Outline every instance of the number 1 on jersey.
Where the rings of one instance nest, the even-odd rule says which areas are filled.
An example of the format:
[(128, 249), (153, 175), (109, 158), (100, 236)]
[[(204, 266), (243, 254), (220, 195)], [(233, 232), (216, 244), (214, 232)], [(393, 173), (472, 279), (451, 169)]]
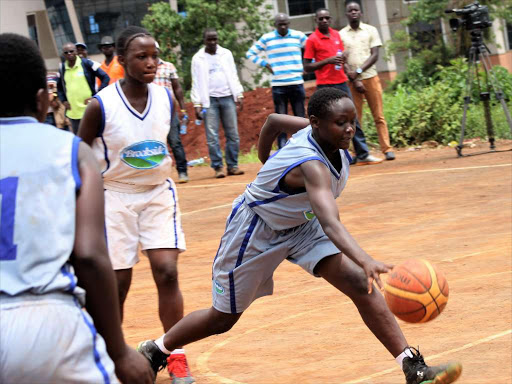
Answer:
[(18, 177), (8, 177), (0, 180), (0, 242), (0, 261), (16, 260), (17, 246), (14, 242), (14, 224), (16, 204), (16, 196), (18, 184)]

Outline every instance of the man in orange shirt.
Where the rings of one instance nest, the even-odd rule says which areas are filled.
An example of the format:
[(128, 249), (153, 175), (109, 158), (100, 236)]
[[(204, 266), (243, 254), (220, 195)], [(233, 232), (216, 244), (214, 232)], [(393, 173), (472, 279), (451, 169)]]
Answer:
[(101, 39), (101, 43), (97, 46), (105, 56), (105, 60), (101, 64), (101, 68), (109, 75), (110, 79), (109, 85), (113, 83), (120, 79), (124, 78), (124, 68), (120, 64), (116, 55), (114, 55), (115, 49), (115, 44), (113, 38), (110, 36), (105, 36)]

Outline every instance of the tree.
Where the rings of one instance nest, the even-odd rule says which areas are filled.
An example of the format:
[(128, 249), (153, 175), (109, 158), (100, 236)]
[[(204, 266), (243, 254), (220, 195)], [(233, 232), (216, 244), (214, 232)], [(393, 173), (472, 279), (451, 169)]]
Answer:
[[(391, 42), (386, 44), (387, 56), (400, 52), (411, 51), (413, 56), (407, 63), (407, 70), (399, 75), (393, 87), (394, 89), (399, 83), (416, 86), (424, 86), (433, 78), (438, 65), (446, 66), (450, 65), (450, 61), (457, 56), (465, 56), (471, 43), (469, 34), (463, 27), (451, 36), (452, 44), (446, 45), (442, 35), (439, 31), (432, 31), (428, 37), (428, 42), (426, 46), (424, 33), (408, 34), (404, 31), (399, 31), (394, 34)], [(457, 8), (459, 9), (475, 2), (472, 0), (421, 0), (416, 3), (411, 4), (409, 17), (401, 21), (403, 25), (411, 28), (419, 23), (432, 24), (451, 18), (462, 18), (454, 13), (446, 14), (445, 10)], [(507, 22), (512, 24), (512, 0), (480, 0), (479, 3), (488, 7), (491, 18), (498, 18), (503, 19)], [(484, 29), (484, 36), (487, 41), (492, 40), (493, 36), (490, 29)]]
[[(171, 9), (169, 2), (162, 2), (151, 5), (148, 14), (142, 19), (142, 25), (151, 32), (158, 42), (161, 48), (161, 57), (176, 63), (183, 81), (184, 86), (187, 90), (191, 88), (191, 81), (190, 68), (192, 57), (203, 44), (203, 32), (205, 28), (216, 28), (218, 33), (220, 45), (230, 50), (239, 69), (244, 65), (245, 53), (249, 48), (263, 33), (268, 32), (270, 25), (270, 11), (273, 6), (266, 4), (266, 0), (181, 0), (186, 12), (178, 13)], [(261, 69), (253, 74), (253, 79), (257, 83), (261, 77)]]

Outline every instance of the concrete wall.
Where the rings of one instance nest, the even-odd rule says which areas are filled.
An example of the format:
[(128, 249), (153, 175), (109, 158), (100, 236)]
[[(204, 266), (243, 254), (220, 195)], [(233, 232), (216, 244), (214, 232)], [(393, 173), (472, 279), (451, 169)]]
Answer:
[(29, 33), (26, 15), (31, 13), (35, 13), (39, 11), (45, 11), (45, 5), (43, 0), (0, 0), (0, 33), (7, 33), (5, 32), (16, 33), (30, 38)]

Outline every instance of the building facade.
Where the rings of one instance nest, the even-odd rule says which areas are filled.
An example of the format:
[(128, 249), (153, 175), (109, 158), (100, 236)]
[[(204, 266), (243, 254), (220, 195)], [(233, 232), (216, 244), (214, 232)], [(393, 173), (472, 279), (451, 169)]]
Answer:
[[(62, 45), (68, 42), (83, 42), (88, 45), (89, 58), (98, 61), (104, 60), (97, 47), (103, 35), (116, 37), (127, 25), (139, 25), (150, 4), (163, 0), (0, 0), (0, 33), (13, 32), (32, 38), (39, 46), (49, 70), (58, 69)], [(282, 12), (290, 15), (291, 23), (290, 27), (308, 34), (315, 30), (314, 13), (317, 8), (328, 8), (333, 18), (332, 27), (338, 30), (348, 24), (345, 15), (345, 0), (266, 0), (272, 7), (275, 13)], [(384, 43), (390, 40), (395, 32), (405, 28), (400, 22), (409, 15), (409, 6), (418, 0), (356, 0), (361, 6), (363, 13), (363, 21), (376, 27)], [(504, 66), (512, 73), (512, 27), (499, 20), (494, 20), (492, 28), (494, 42), (490, 45), (492, 63)], [(388, 61), (384, 60), (384, 53), (382, 48), (377, 66), (381, 80), (384, 84), (395, 78), (396, 74), (404, 69), (407, 61), (411, 54), (398, 54), (390, 57)], [(413, 33), (417, 36), (427, 35), (429, 31), (438, 30), (447, 42), (453, 35), (447, 23), (441, 20), (434, 25), (420, 23), (408, 29), (408, 33)], [(251, 81), (250, 72), (256, 68), (251, 62), (247, 62), (246, 69), (241, 71), (241, 78), (246, 81)], [(169, 0), (170, 6), (176, 10), (182, 10), (178, 0)]]

